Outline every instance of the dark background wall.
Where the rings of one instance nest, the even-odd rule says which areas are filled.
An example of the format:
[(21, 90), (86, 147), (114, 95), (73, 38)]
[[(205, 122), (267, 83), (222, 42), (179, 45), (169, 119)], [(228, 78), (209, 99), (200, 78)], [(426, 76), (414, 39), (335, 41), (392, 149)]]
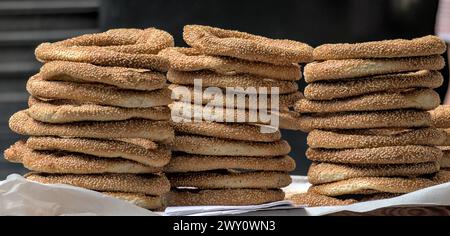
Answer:
[[(248, 1), (242, 0), (127, 0), (89, 0), (77, 1), (63, 0), (41, 1), (33, 6), (22, 6), (14, 17), (9, 17), (11, 11), (7, 7), (24, 1), (10, 1), (0, 0), (0, 19), (10, 19), (0, 21), (0, 81), (0, 92), (14, 94), (19, 96), (0, 95), (0, 119), (1, 148), (4, 148), (20, 137), (12, 134), (7, 127), (7, 119), (14, 112), (26, 106), (26, 96), (24, 84), (28, 76), (37, 71), (37, 64), (22, 73), (8, 74), (2, 77), (3, 72), (15, 66), (20, 70), (21, 66), (2, 55), (7, 48), (12, 56), (20, 52), (30, 61), (33, 55), (32, 48), (40, 41), (52, 41), (73, 34), (120, 27), (155, 27), (163, 29), (175, 36), (177, 46), (185, 45), (181, 37), (182, 27), (187, 24), (202, 24), (231, 29), (235, 29), (274, 38), (286, 38), (306, 42), (314, 46), (325, 43), (346, 42), (355, 42), (396, 38), (412, 38), (434, 33), (435, 16), (439, 0), (272, 0)], [(298, 166), (297, 174), (305, 174), (309, 164), (304, 156), (306, 148), (306, 134), (288, 131), (283, 133), (293, 148), (291, 155), (297, 160)], [(4, 39), (11, 38), (11, 32), (35, 32), (35, 41), (12, 49)], [(0, 161), (0, 180), (11, 172), (25, 172), (19, 166)], [(445, 85), (438, 91), (444, 96), (447, 85), (447, 80)], [(54, 11), (45, 10), (43, 2), (54, 2), (46, 5)], [(48, 37), (49, 31), (54, 32), (54, 38)], [(39, 14), (31, 14), (37, 9), (41, 9)], [(54, 5), (58, 1), (59, 11)], [(28, 13), (19, 11), (27, 8)], [(20, 23), (22, 28), (13, 27)], [(302, 90), (305, 83), (300, 82)], [(9, 63), (2, 65), (2, 60)], [(1, 4), (7, 1), (10, 5)], [(22, 19), (29, 19), (28, 23)], [(62, 2), (68, 3), (65, 7)], [(444, 74), (448, 79), (448, 73)], [(6, 10), (2, 11), (3, 6)]]

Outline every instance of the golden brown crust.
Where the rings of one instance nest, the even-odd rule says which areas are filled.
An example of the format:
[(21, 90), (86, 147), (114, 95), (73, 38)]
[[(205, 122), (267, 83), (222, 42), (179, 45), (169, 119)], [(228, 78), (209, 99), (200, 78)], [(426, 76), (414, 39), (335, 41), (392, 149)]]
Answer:
[(236, 205), (255, 205), (284, 200), (284, 192), (280, 190), (245, 189), (224, 189), (222, 190), (202, 190), (198, 191), (180, 190), (173, 190), (166, 195), (168, 206), (197, 206), (220, 205), (227, 205), (231, 206)]
[(307, 139), (308, 146), (312, 148), (342, 149), (353, 148), (371, 148), (389, 146), (421, 145), (430, 146), (440, 145), (444, 141), (445, 137), (444, 133), (442, 131), (435, 128), (420, 128), (418, 129), (374, 129), (352, 130), (335, 130), (331, 131), (319, 130), (314, 130), (309, 133)]
[(355, 194), (362, 194), (385, 193), (407, 193), (415, 191), (435, 185), (435, 182), (431, 180), (422, 178), (396, 178), (374, 177), (364, 177), (360, 178), (354, 178), (346, 180), (325, 184), (319, 185), (315, 185), (309, 188), (309, 192), (320, 194), (328, 196), (337, 196)]
[(76, 82), (80, 83), (84, 82), (105, 84), (115, 86), (122, 89), (143, 90), (148, 90), (148, 91), (165, 88), (166, 83), (166, 78), (164, 73), (158, 72), (153, 72), (148, 70), (118, 67), (108, 67), (96, 66), (88, 63), (84, 63), (64, 61), (51, 61), (43, 65), (40, 70), (40, 74), (44, 80), (51, 81), (57, 81)]
[(128, 108), (107, 106), (92, 104), (81, 104), (71, 101), (56, 100), (52, 101), (44, 101), (31, 97), (29, 100), (30, 107), (28, 110), (28, 114), (35, 120), (48, 123), (65, 123), (83, 121), (117, 121), (135, 118), (139, 118), (153, 120), (170, 120), (170, 109), (166, 106), (143, 108)]
[(174, 45), (174, 41), (172, 36), (164, 31), (152, 28), (142, 30), (138, 29), (113, 29), (102, 33), (88, 34), (65, 40), (53, 43), (43, 43), (38, 46), (35, 51), (36, 58), (41, 62), (56, 61), (65, 61), (84, 62), (96, 65), (109, 66), (119, 66), (124, 67), (154, 69), (161, 71), (165, 71), (168, 66), (168, 61), (163, 57), (156, 55), (160, 50)]
[(435, 173), (439, 172), (440, 166), (438, 162), (425, 162), (427, 163), (408, 164), (386, 165), (358, 165), (322, 163), (313, 163), (310, 167), (308, 173), (308, 179), (311, 184), (321, 184), (361, 177), (417, 177), (423, 175)]
[(281, 134), (279, 129), (272, 133), (261, 133), (261, 127), (257, 125), (247, 124), (235, 124), (231, 123), (227, 124), (222, 123), (203, 121), (205, 122), (197, 122), (183, 121), (181, 122), (173, 122), (172, 124), (176, 132), (206, 136), (227, 139), (247, 141), (270, 142), (277, 141), (281, 139)]
[(313, 52), (314, 60), (348, 59), (357, 58), (388, 58), (409, 57), (424, 56), (442, 54), (446, 51), (446, 43), (438, 37), (433, 35), (429, 35), (427, 36), (410, 40), (400, 39), (377, 41), (349, 44), (325, 44), (315, 48)]
[(167, 173), (195, 172), (212, 170), (235, 169), (269, 171), (282, 171), (286, 172), (293, 171), (296, 165), (294, 160), (290, 156), (270, 157), (253, 157), (231, 156), (212, 156), (192, 155), (187, 154), (183, 155), (174, 155), (168, 165), (164, 166), (164, 172)]
[(336, 149), (317, 149), (309, 148), (306, 152), (307, 158), (313, 161), (324, 162), (350, 164), (408, 164), (430, 162), (434, 162), (439, 161), (442, 157), (442, 151), (436, 147), (422, 146), (411, 146), (397, 146), (373, 148), (351, 149), (344, 149), (340, 150)]
[(80, 137), (87, 138), (103, 138), (107, 139), (112, 138), (139, 138), (150, 139), (154, 141), (167, 141), (172, 140), (174, 136), (174, 132), (169, 121), (153, 121), (140, 119), (136, 119), (121, 121), (97, 122), (83, 122), (59, 124), (53, 124), (40, 122), (33, 119), (28, 115), (27, 110), (23, 110), (12, 115), (9, 121), (9, 127), (15, 132), (23, 135), (38, 136)]
[(305, 81), (308, 83), (325, 80), (330, 81), (353, 78), (395, 73), (422, 70), (441, 70), (445, 65), (444, 57), (437, 55), (433, 56), (404, 58), (388, 59), (359, 59), (337, 60), (332, 60), (321, 62), (314, 62), (306, 65), (304, 71)]
[[(267, 78), (247, 74), (227, 75), (223, 75), (207, 71), (196, 71), (190, 72), (182, 71), (178, 71), (170, 69), (167, 74), (167, 78), (171, 83), (185, 85), (194, 85), (195, 80), (201, 80), (203, 87), (216, 87), (224, 89), (228, 91), (237, 91), (235, 92), (254, 94), (262, 91), (261, 89), (265, 88), (265, 94), (287, 94), (295, 92), (298, 90), (298, 84), (294, 81), (286, 81), (274, 80)], [(272, 93), (272, 89), (277, 89), (278, 91)]]
[(170, 63), (170, 69), (181, 71), (192, 71), (209, 70), (219, 74), (225, 75), (250, 74), (274, 79), (285, 80), (299, 80), (301, 77), (301, 71), (300, 66), (296, 64), (282, 65), (275, 65), (267, 63), (242, 60), (228, 57), (223, 57), (204, 55), (194, 48), (189, 48), (171, 47), (163, 50), (158, 54), (168, 59)]
[(88, 189), (103, 192), (116, 192), (139, 193), (149, 195), (160, 196), (170, 191), (170, 184), (167, 178), (163, 175), (146, 175), (124, 174), (79, 175), (69, 174), (58, 175), (54, 174), (35, 173), (30, 173), (25, 176), (26, 179), (37, 182), (47, 184), (66, 184)]
[(300, 206), (314, 207), (325, 206), (337, 206), (348, 205), (352, 204), (357, 203), (357, 201), (352, 199), (342, 200), (310, 192), (306, 193), (295, 194), (289, 198), (287, 199), (293, 201), (294, 204)]
[(228, 56), (253, 61), (258, 61), (281, 65), (285, 65), (295, 63), (310, 62), (313, 58), (313, 48), (306, 44), (289, 40), (284, 40), (272, 39), (232, 30), (226, 30), (207, 26), (193, 25), (185, 25), (183, 32), (183, 37), (187, 44), (203, 53), (213, 55)]
[(437, 184), (441, 184), (445, 183), (450, 182), (450, 169), (448, 168), (443, 168), (445, 169), (441, 169), (433, 178), (433, 179)]
[(5, 151), (5, 159), (9, 161), (23, 164), (25, 168), (33, 171), (58, 174), (94, 174), (117, 173), (158, 173), (162, 171), (162, 168), (152, 167), (135, 162), (119, 158), (104, 158), (81, 154), (71, 153), (59, 151), (36, 151), (27, 147), (24, 141), (19, 141)]
[(74, 100), (80, 102), (114, 106), (133, 108), (140, 108), (162, 106), (170, 104), (171, 91), (166, 88), (153, 91), (141, 91), (120, 89), (113, 86), (98, 84), (92, 84), (57, 81), (44, 81), (41, 76), (38, 74), (30, 78), (30, 79), (27, 83), (27, 91), (32, 95), (40, 98), (62, 100)]
[(220, 172), (204, 172), (182, 173), (178, 173), (170, 174), (167, 176), (171, 184), (171, 188), (192, 187), (199, 189), (240, 189), (244, 188), (253, 189), (269, 189), (287, 187), (291, 182), (291, 177), (285, 172), (279, 172), (260, 171), (256, 172), (243, 172), (239, 173), (227, 172), (222, 173)]
[(431, 126), (431, 118), (428, 112), (424, 111), (408, 110), (393, 110), (391, 111), (382, 111), (360, 112), (327, 113), (312, 114), (299, 116), (298, 121), (298, 126), (303, 130), (310, 131), (316, 129), (359, 129), (382, 128), (402, 128), (423, 127), (427, 127)]
[(433, 127), (434, 126), (438, 128), (450, 128), (450, 105), (442, 105), (429, 112), (431, 115)]
[(190, 135), (181, 135), (175, 137), (172, 148), (173, 151), (178, 151), (193, 154), (205, 155), (222, 156), (280, 156), (289, 154), (291, 149), (288, 143), (283, 140), (268, 143), (260, 142), (249, 142), (230, 140), (209, 137), (205, 137)]
[(428, 88), (432, 89), (440, 87), (443, 83), (444, 80), (442, 74), (438, 71), (419, 70), (421, 71), (403, 73), (382, 75), (343, 81), (327, 82), (328, 81), (311, 83), (306, 86), (304, 92), (305, 97), (310, 100), (329, 100), (356, 96), (378, 92), (389, 91), (396, 91), (414, 88)]
[(442, 143), (438, 144), (441, 146), (450, 146), (450, 129), (440, 129), (443, 133), (445, 137), (445, 138)]
[(171, 154), (170, 150), (166, 148), (148, 149), (141, 146), (130, 143), (117, 140), (96, 139), (76, 138), (41, 137), (30, 137), (26, 144), (28, 148), (36, 150), (49, 151), (54, 151), (61, 150), (69, 152), (80, 153), (101, 157), (114, 159), (121, 158), (137, 162), (152, 167), (162, 167), (170, 161)]
[(103, 194), (116, 198), (126, 201), (143, 208), (151, 210), (158, 210), (164, 208), (164, 201), (162, 197), (160, 196), (151, 196), (139, 193), (135, 193), (115, 192), (102, 192)]
[(302, 113), (326, 113), (352, 111), (372, 111), (383, 110), (406, 109), (431, 110), (440, 105), (440, 98), (438, 93), (431, 89), (419, 89), (417, 90), (413, 90), (393, 92), (388, 92), (374, 93), (355, 97), (325, 101), (314, 101), (306, 99), (302, 99), (297, 102), (294, 107), (295, 111)]
[(439, 147), (442, 151), (443, 152), (443, 156), (439, 162), (442, 169), (443, 168), (450, 168), (450, 147), (444, 147), (446, 148), (440, 147)]

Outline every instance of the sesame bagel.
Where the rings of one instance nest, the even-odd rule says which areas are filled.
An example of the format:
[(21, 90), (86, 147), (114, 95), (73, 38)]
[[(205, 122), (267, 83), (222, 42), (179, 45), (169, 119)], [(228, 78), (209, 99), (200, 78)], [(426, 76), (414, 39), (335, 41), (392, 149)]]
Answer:
[(165, 207), (164, 201), (162, 197), (160, 196), (153, 196), (147, 195), (140, 193), (135, 193), (115, 192), (103, 192), (101, 193), (118, 199), (119, 199), (123, 200), (143, 208), (151, 210), (159, 210)]
[(431, 125), (431, 118), (427, 111), (405, 110), (393, 110), (391, 111), (381, 111), (359, 112), (326, 113), (322, 113), (305, 115), (300, 116), (298, 120), (298, 126), (303, 128), (301, 129), (310, 131), (316, 129), (359, 129), (382, 128), (400, 128), (423, 127), (427, 127)]
[(45, 184), (65, 184), (102, 192), (114, 192), (139, 193), (149, 195), (160, 196), (166, 193), (170, 190), (170, 184), (167, 178), (163, 175), (145, 175), (123, 174), (81, 175), (67, 174), (60, 175), (40, 173), (30, 173), (24, 176), (28, 180)]
[(217, 189), (215, 190), (173, 190), (166, 194), (166, 198), (168, 206), (203, 206), (226, 205), (224, 206), (257, 205), (272, 202), (280, 201), (284, 199), (284, 192), (281, 190), (248, 189)]
[(43, 80), (52, 81), (82, 82), (106, 84), (118, 87), (118, 88), (136, 90), (146, 90), (150, 91), (164, 88), (166, 84), (166, 78), (164, 73), (141, 69), (126, 68), (120, 67), (105, 67), (93, 65), (88, 63), (84, 63), (64, 61), (52, 61), (44, 64), (41, 68), (39, 73)]
[(440, 105), (440, 106), (433, 110), (428, 112), (432, 115), (431, 116), (433, 126), (440, 128), (450, 128), (450, 105)]
[(150, 149), (134, 144), (117, 140), (96, 139), (76, 138), (43, 137), (42, 137), (29, 137), (26, 143), (27, 147), (35, 150), (50, 151), (54, 151), (61, 150), (69, 152), (80, 153), (101, 157), (117, 159), (115, 158), (121, 158), (134, 161), (148, 166), (157, 167), (161, 167), (165, 165), (170, 161), (171, 153), (169, 149), (165, 148), (161, 148)]
[(233, 30), (226, 30), (207, 26), (195, 25), (185, 25), (183, 32), (183, 38), (188, 45), (197, 49), (202, 53), (210, 55), (227, 56), (252, 61), (257, 61), (280, 65), (286, 65), (294, 63), (298, 63), (309, 62), (313, 60), (313, 48), (306, 44), (289, 40), (271, 39)]
[(258, 171), (278, 171), (287, 172), (295, 170), (295, 161), (290, 156), (268, 157), (253, 157), (231, 156), (207, 156), (199, 155), (180, 154), (172, 156), (172, 158), (168, 165), (164, 167), (164, 173), (171, 173), (196, 172), (213, 170), (234, 169), (238, 169)]
[(268, 189), (285, 187), (291, 183), (291, 179), (288, 173), (284, 172), (270, 172), (266, 171), (250, 172), (242, 172), (238, 173), (228, 172), (205, 172), (183, 173), (174, 173), (167, 176), (171, 184), (171, 188), (190, 187), (201, 189), (240, 189), (244, 188), (251, 189)]
[(396, 91), (415, 88), (427, 88), (432, 89), (440, 87), (443, 83), (444, 80), (442, 74), (438, 71), (421, 70), (421, 71), (402, 73), (373, 76), (365, 78), (361, 78), (331, 82), (326, 81), (310, 83), (304, 88), (304, 96), (310, 100), (328, 100), (351, 97), (356, 96), (378, 92), (391, 91)]
[(307, 139), (308, 146), (312, 148), (342, 149), (359, 148), (370, 148), (390, 146), (420, 145), (429, 146), (434, 146), (439, 145), (444, 141), (445, 137), (443, 132), (435, 128), (402, 129), (397, 129), (374, 129), (352, 130), (335, 130), (331, 131), (321, 130), (314, 130), (309, 133)]
[(133, 173), (137, 174), (150, 173), (157, 173), (162, 171), (162, 168), (148, 166), (136, 162), (118, 158), (103, 158), (89, 155), (72, 153), (60, 151), (40, 151), (29, 149), (23, 141), (19, 141), (4, 152), (5, 159), (11, 162), (22, 163), (26, 169), (38, 172), (61, 174), (93, 174), (116, 173)]
[(308, 173), (308, 181), (312, 184), (321, 184), (361, 177), (415, 177), (428, 174), (437, 173), (440, 168), (439, 162), (425, 162), (427, 163), (408, 164), (386, 165), (348, 165), (325, 163), (313, 163), (310, 167)]
[(190, 135), (181, 135), (175, 137), (172, 148), (173, 151), (178, 151), (193, 154), (205, 155), (222, 156), (280, 156), (289, 154), (291, 149), (288, 143), (283, 140), (268, 143), (262, 142), (249, 142), (230, 140), (209, 137), (205, 137)]
[(181, 71), (193, 71), (208, 70), (223, 75), (250, 74), (280, 80), (299, 80), (301, 77), (301, 70), (299, 64), (277, 65), (266, 63), (243, 60), (227, 57), (221, 57), (204, 55), (194, 48), (170, 47), (172, 48), (167, 48), (158, 53), (160, 55), (168, 59), (170, 63), (170, 69)]
[(419, 89), (417, 90), (411, 90), (395, 92), (387, 92), (375, 93), (354, 97), (342, 99), (338, 99), (327, 101), (314, 101), (306, 99), (302, 99), (297, 102), (294, 107), (295, 111), (302, 113), (326, 113), (352, 111), (374, 111), (383, 110), (406, 109), (431, 110), (440, 105), (440, 98), (438, 93), (431, 89)]
[(352, 199), (349, 199), (343, 200), (322, 195), (310, 192), (306, 192), (308, 193), (304, 193), (296, 194), (287, 199), (293, 201), (294, 204), (300, 206), (314, 207), (323, 206), (337, 206), (348, 205), (352, 204), (357, 203), (357, 201)]
[[(216, 87), (242, 93), (257, 94), (255, 93), (278, 94), (287, 94), (296, 92), (298, 89), (298, 84), (293, 81), (286, 81), (274, 80), (267, 78), (247, 74), (227, 75), (223, 75), (207, 71), (195, 71), (191, 72), (171, 70), (170, 69), (167, 74), (167, 80), (174, 84), (187, 85), (194, 85), (196, 80), (200, 80), (203, 87)], [(272, 91), (272, 89), (277, 89), (277, 91)]]
[(427, 36), (410, 40), (400, 39), (378, 41), (349, 44), (325, 44), (315, 48), (313, 52), (314, 60), (350, 59), (355, 58), (388, 58), (409, 57), (426, 56), (439, 54), (443, 54), (446, 50), (446, 43), (438, 37), (433, 35), (429, 35)]
[(169, 65), (168, 60), (160, 56), (156, 55), (160, 50), (174, 45), (174, 39), (170, 34), (164, 31), (153, 28), (142, 29), (113, 29), (102, 33), (88, 34), (57, 42), (53, 43), (43, 43), (38, 46), (35, 51), (36, 58), (41, 62), (56, 61), (65, 61), (82, 62), (104, 66), (114, 66), (152, 69), (161, 71), (165, 71)]
[(304, 71), (305, 81), (308, 83), (319, 81), (334, 81), (344, 79), (386, 74), (412, 71), (423, 70), (441, 70), (445, 65), (444, 57), (437, 55), (433, 56), (387, 59), (359, 59), (337, 60), (332, 60), (321, 62), (313, 62), (306, 65)]
[(154, 141), (168, 141), (173, 139), (174, 133), (169, 121), (153, 121), (141, 119), (134, 119), (122, 121), (96, 122), (82, 122), (59, 124), (53, 124), (40, 122), (33, 119), (29, 116), (27, 110), (23, 110), (12, 115), (9, 121), (9, 127), (15, 132), (22, 135), (39, 136), (79, 137), (86, 138), (98, 138), (103, 139), (116, 138), (139, 138), (150, 139)]
[(397, 146), (373, 148), (351, 149), (344, 149), (340, 150), (336, 149), (317, 149), (309, 148), (306, 152), (306, 157), (310, 160), (320, 162), (324, 162), (348, 164), (410, 164), (430, 162), (434, 162), (439, 161), (442, 157), (442, 151), (436, 147), (422, 146), (415, 145), (417, 146), (409, 145), (411, 146)]
[(320, 185), (315, 185), (309, 188), (309, 192), (329, 196), (338, 196), (354, 194), (363, 194), (386, 193), (407, 193), (412, 192), (435, 185), (435, 182), (431, 180), (422, 178), (397, 178), (375, 177), (362, 177), (360, 178), (356, 178)]
[(74, 100), (80, 102), (114, 106), (132, 108), (140, 108), (160, 106), (164, 106), (171, 103), (171, 92), (168, 88), (152, 91), (123, 90), (113, 86), (98, 84), (92, 84), (57, 81), (45, 81), (39, 74), (30, 78), (27, 83), (27, 91), (33, 96), (41, 98), (59, 100)]

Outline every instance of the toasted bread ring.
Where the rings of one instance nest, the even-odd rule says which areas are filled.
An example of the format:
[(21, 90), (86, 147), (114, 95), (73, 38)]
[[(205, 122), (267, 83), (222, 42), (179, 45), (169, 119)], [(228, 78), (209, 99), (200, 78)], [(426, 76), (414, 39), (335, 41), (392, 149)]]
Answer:
[(162, 50), (159, 54), (168, 59), (170, 63), (170, 69), (181, 71), (192, 71), (209, 70), (219, 74), (225, 75), (248, 74), (281, 80), (299, 80), (301, 77), (301, 71), (300, 66), (296, 64), (284, 65), (275, 65), (266, 63), (249, 61), (226, 57), (221, 57), (204, 55), (194, 48), (187, 48), (173, 47)]
[(146, 209), (153, 210), (159, 210), (164, 208), (165, 206), (163, 198), (160, 196), (151, 196), (140, 193), (136, 193), (114, 192), (100, 192), (102, 193), (109, 196), (126, 201), (133, 204)]
[(313, 62), (305, 66), (304, 71), (305, 81), (308, 83), (325, 80), (330, 81), (378, 75), (404, 72), (422, 70), (440, 70), (446, 65), (443, 57), (439, 55), (433, 56), (404, 58), (388, 59), (359, 59), (337, 60), (332, 60), (321, 62)]
[(215, 190), (202, 190), (198, 191), (186, 190), (173, 190), (166, 195), (167, 202), (168, 206), (197, 206), (220, 205), (226, 205), (231, 206), (236, 205), (256, 205), (270, 202), (274, 202), (283, 200), (285, 195), (283, 191), (278, 189), (276, 190), (250, 189), (219, 189)]
[(310, 100), (329, 100), (356, 96), (378, 92), (389, 91), (397, 91), (405, 89), (420, 88), (427, 88), (432, 89), (440, 87), (443, 83), (444, 79), (440, 72), (436, 71), (421, 70), (421, 71), (393, 74), (375, 76), (350, 80), (331, 82), (317, 82), (309, 84), (305, 87), (304, 94), (305, 97)]
[(446, 43), (438, 37), (433, 35), (429, 35), (427, 36), (410, 40), (401, 39), (377, 41), (351, 44), (325, 44), (315, 48), (313, 52), (314, 60), (348, 59), (357, 58), (387, 58), (410, 57), (424, 56), (442, 54), (446, 51)]
[(315, 101), (304, 99), (299, 100), (294, 107), (295, 111), (302, 113), (327, 113), (353, 111), (373, 111), (384, 110), (407, 109), (431, 110), (440, 105), (440, 98), (438, 93), (431, 89), (419, 89), (417, 90), (412, 90), (396, 92), (385, 92), (369, 94), (356, 97), (326, 101)]
[[(233, 91), (249, 93), (251, 94), (260, 93), (262, 88), (266, 88), (266, 94), (276, 94), (272, 92), (272, 88), (277, 88), (278, 90), (277, 94), (287, 94), (295, 92), (298, 90), (298, 84), (293, 81), (286, 81), (274, 80), (262, 77), (255, 76), (247, 74), (229, 75), (222, 75), (207, 71), (197, 71), (189, 72), (172, 70), (172, 69), (167, 72), (167, 78), (171, 83), (185, 85), (194, 85), (194, 80), (201, 80), (203, 87), (216, 87)], [(254, 89), (254, 91), (248, 90), (246, 89), (249, 88)], [(238, 90), (243, 89), (245, 90)]]
[(320, 162), (324, 162), (348, 164), (409, 164), (439, 161), (442, 157), (442, 151), (435, 147), (412, 145), (406, 146), (396, 146), (372, 148), (352, 149), (318, 149), (308, 148), (306, 155), (309, 160)]
[(309, 192), (320, 194), (328, 196), (338, 196), (354, 194), (362, 194), (385, 193), (407, 193), (412, 192), (435, 185), (434, 181), (428, 179), (420, 178), (409, 179), (405, 178), (370, 177), (362, 177), (360, 178), (354, 178), (346, 180), (325, 184), (319, 185), (315, 185), (309, 188)]
[(358, 148), (370, 148), (390, 146), (420, 145), (429, 146), (436, 146), (441, 144), (445, 137), (443, 132), (434, 128), (421, 128), (417, 129), (374, 129), (352, 130), (335, 130), (331, 131), (319, 130), (314, 130), (309, 133), (307, 139), (308, 146), (312, 148), (343, 149)]
[(48, 136), (71, 137), (94, 138), (106, 139), (115, 138), (139, 138), (150, 139), (154, 141), (167, 141), (173, 139), (174, 133), (169, 121), (152, 121), (140, 119), (136, 119), (121, 121), (97, 122), (83, 122), (59, 124), (53, 124), (40, 122), (33, 119), (28, 115), (27, 110), (16, 112), (9, 120), (9, 127), (15, 132), (23, 135), (38, 136)]
[(423, 175), (435, 173), (439, 172), (440, 166), (438, 162), (428, 162), (424, 163), (408, 164), (386, 165), (357, 165), (322, 163), (313, 163), (310, 167), (308, 173), (308, 179), (310, 183), (315, 185), (334, 182), (353, 178), (364, 177), (417, 177)]
[(164, 167), (164, 173), (171, 173), (196, 172), (213, 170), (234, 169), (239, 169), (259, 171), (280, 171), (287, 172), (295, 170), (295, 162), (290, 156), (270, 157), (263, 157), (221, 156), (184, 155), (177, 155), (172, 157), (168, 165)]
[(170, 190), (170, 184), (167, 178), (163, 175), (146, 175), (124, 174), (79, 175), (71, 174), (65, 174), (61, 175), (40, 173), (29, 173), (24, 177), (28, 180), (45, 184), (65, 184), (102, 192), (115, 192), (138, 193), (146, 194), (147, 195), (160, 196), (166, 193)]
[(280, 156), (289, 154), (291, 149), (288, 143), (283, 140), (268, 143), (258, 142), (247, 142), (214, 138), (210, 137), (205, 137), (190, 135), (181, 135), (175, 137), (173, 144), (173, 151), (178, 151), (193, 154), (205, 155), (222, 156)]
[(132, 108), (144, 108), (149, 107), (164, 106), (171, 103), (171, 92), (168, 88), (152, 91), (145, 91), (125, 90), (112, 86), (97, 84), (88, 84), (58, 81), (45, 81), (39, 74), (30, 78), (30, 79), (27, 83), (27, 91), (33, 96), (41, 98), (59, 100), (72, 100), (80, 102), (114, 106)]
[(237, 31), (220, 29), (207, 26), (193, 25), (185, 25), (183, 32), (183, 37), (187, 44), (203, 53), (212, 55), (227, 56), (253, 61), (258, 61), (281, 65), (285, 65), (295, 63), (310, 62), (313, 58), (312, 54), (313, 48), (306, 44), (289, 40), (285, 40), (271, 39)]
[(432, 122), (433, 126), (440, 128), (450, 128), (450, 105), (442, 105), (429, 112), (431, 115)]
[(153, 69), (161, 71), (165, 71), (168, 66), (168, 61), (163, 57), (156, 55), (160, 50), (174, 45), (174, 41), (172, 36), (164, 31), (152, 28), (142, 30), (138, 29), (114, 29), (102, 33), (92, 34), (88, 34), (65, 40), (53, 43), (43, 43), (38, 46), (35, 51), (36, 58), (41, 62), (56, 61), (65, 61), (82, 62), (104, 66), (114, 66)]
[(305, 193), (295, 194), (287, 199), (293, 201), (295, 205), (302, 206), (312, 207), (325, 206), (337, 206), (348, 205), (352, 204), (357, 203), (357, 201), (352, 199), (349, 199), (343, 200), (322, 195), (310, 192)]
[(160, 72), (154, 72), (147, 70), (118, 67), (108, 67), (96, 66), (91, 64), (85, 63), (62, 61), (53, 61), (44, 64), (41, 68), (39, 74), (42, 76), (43, 80), (52, 81), (80, 82), (99, 83), (115, 86), (122, 89), (141, 90), (145, 90), (150, 91), (164, 88), (166, 84), (166, 78), (164, 74)]

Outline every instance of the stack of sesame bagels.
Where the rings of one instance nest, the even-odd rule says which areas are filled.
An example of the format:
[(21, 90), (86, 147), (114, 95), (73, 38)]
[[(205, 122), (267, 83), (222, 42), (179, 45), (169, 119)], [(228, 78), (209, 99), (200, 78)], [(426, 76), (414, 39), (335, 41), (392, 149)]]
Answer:
[(27, 179), (43, 183), (73, 185), (93, 190), (134, 203), (147, 209), (159, 209), (164, 207), (162, 195), (170, 190), (170, 183), (162, 172), (163, 168), (170, 161), (171, 151), (167, 144), (173, 140), (174, 133), (170, 123), (170, 91), (167, 87), (165, 72), (168, 66), (168, 60), (156, 54), (162, 49), (173, 46), (174, 42), (172, 36), (166, 32), (154, 28), (144, 29), (115, 29), (102, 33), (85, 35), (53, 43), (44, 43), (38, 46), (35, 52), (37, 59), (44, 63), (39, 73), (31, 77), (27, 84), (27, 89), (30, 94), (29, 108), (18, 112), (10, 118), (9, 125), (14, 132), (31, 137), (26, 140), (18, 142), (5, 151), (5, 158), (12, 162), (21, 163), (32, 172), (26, 175)]
[[(309, 131), (308, 140), (309, 148), (306, 153), (307, 158), (313, 161), (308, 173), (309, 180), (313, 185), (308, 191), (313, 194), (324, 196), (321, 201), (333, 203), (347, 203), (346, 199), (376, 199), (410, 192), (436, 184), (434, 177), (439, 170), (442, 151), (437, 147), (444, 139), (443, 133), (432, 126), (431, 117), (427, 111), (436, 108), (440, 102), (439, 96), (433, 89), (439, 87), (443, 81), (443, 76), (437, 71), (444, 67), (444, 59), (440, 55), (446, 51), (446, 44), (435, 35), (411, 40), (391, 40), (353, 44), (329, 44), (320, 46), (314, 49), (314, 62), (306, 65), (304, 73), (305, 79), (308, 84), (304, 92), (305, 98), (298, 101), (294, 109), (301, 114), (300, 126)], [(343, 201), (336, 201), (324, 197), (336, 197)], [(309, 196), (312, 200), (317, 198)]]
[[(302, 95), (298, 92), (297, 81), (302, 77), (298, 63), (312, 61), (312, 48), (305, 44), (288, 40), (276, 40), (240, 32), (196, 25), (184, 26), (184, 39), (190, 48), (168, 48), (158, 53), (169, 60), (170, 66), (167, 77), (171, 84), (173, 102), (171, 105), (173, 125), (176, 133), (172, 149), (174, 157), (165, 169), (173, 190), (168, 194), (167, 201), (169, 205), (249, 205), (284, 200), (284, 192), (280, 189), (292, 183), (288, 172), (295, 170), (295, 161), (288, 155), (291, 149), (288, 143), (282, 139), (278, 127), (269, 126), (263, 119), (249, 120), (250, 114), (260, 108), (260, 88), (267, 88), (270, 95), (271, 87), (279, 89), (280, 97), (275, 112), (279, 115), (281, 128), (296, 129), (297, 114), (288, 110)], [(227, 97), (225, 91), (234, 90), (237, 86), (244, 89), (245, 99), (239, 101), (234, 97)], [(248, 88), (256, 88), (256, 102), (249, 98)], [(196, 91), (194, 82), (197, 78), (201, 81), (203, 90)], [(225, 119), (226, 114), (231, 114), (231, 119)], [(217, 100), (218, 93), (225, 95)]]
[(429, 112), (430, 113), (433, 125), (434, 126), (442, 130), (445, 136), (444, 141), (437, 147), (444, 153), (440, 161), (440, 165), (441, 169), (439, 173), (440, 180), (443, 182), (450, 182), (450, 105), (442, 105)]

